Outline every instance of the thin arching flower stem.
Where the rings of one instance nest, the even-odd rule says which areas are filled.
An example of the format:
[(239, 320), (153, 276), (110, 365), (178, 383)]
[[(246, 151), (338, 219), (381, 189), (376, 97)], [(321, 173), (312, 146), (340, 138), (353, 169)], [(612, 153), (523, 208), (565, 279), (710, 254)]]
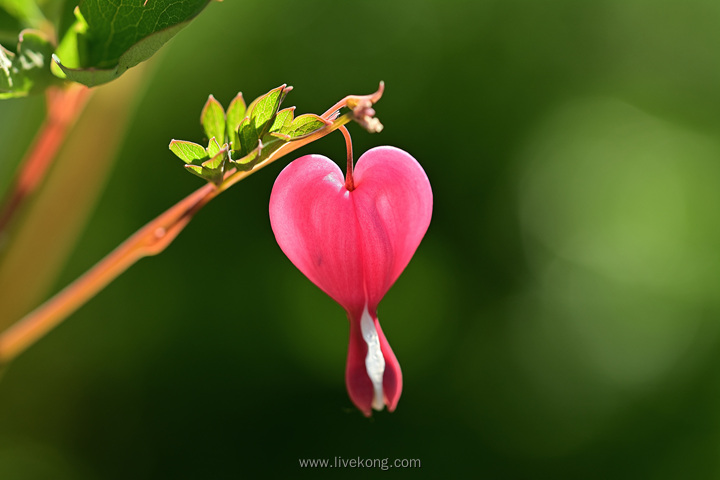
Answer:
[(354, 162), (353, 157), (352, 140), (349, 132), (345, 126), (343, 126), (339, 129), (345, 138), (347, 155), (347, 160), (346, 181), (345, 186), (348, 191), (353, 191), (355, 187), (354, 183), (353, 174), (353, 164)]
[(335, 113), (345, 106), (353, 110), (361, 101), (366, 100), (373, 104), (377, 102), (382, 97), (384, 90), (384, 82), (380, 81), (378, 89), (374, 94), (360, 96), (350, 95), (345, 97), (334, 105), (323, 114), (322, 117), (328, 119)]
[(335, 114), (343, 107), (354, 108), (361, 99), (376, 101), (380, 98), (378, 92), (367, 96), (348, 96), (323, 115), (328, 124), (323, 128), (304, 137), (285, 144), (252, 169), (240, 171), (234, 169), (228, 172), (219, 187), (209, 183), (200, 188), (140, 229), (78, 279), (0, 334), (0, 367), (14, 359), (55, 327), (141, 258), (158, 254), (170, 244), (204, 205), (221, 193), (258, 170), (293, 151), (341, 128), (354, 119), (354, 112), (348, 112), (341, 116)]

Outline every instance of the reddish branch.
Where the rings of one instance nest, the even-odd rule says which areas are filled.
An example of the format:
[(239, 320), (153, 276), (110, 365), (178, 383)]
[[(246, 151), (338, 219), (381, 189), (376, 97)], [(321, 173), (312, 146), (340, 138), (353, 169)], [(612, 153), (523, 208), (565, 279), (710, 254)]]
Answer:
[(77, 83), (67, 87), (52, 87), (47, 90), (46, 97), (47, 109), (46, 118), (32, 145), (20, 165), (20, 170), (9, 190), (0, 208), (0, 232), (5, 230), (25, 200), (38, 186), (45, 176), (66, 136), (68, 131), (76, 121), (83, 109), (89, 97), (90, 89)]
[(211, 184), (207, 184), (178, 203), (134, 234), (82, 276), (20, 321), (16, 323), (0, 335), (0, 364), (7, 362), (23, 351), (105, 287), (110, 282), (141, 258), (159, 253), (166, 248), (187, 224), (196, 212), (220, 192)]

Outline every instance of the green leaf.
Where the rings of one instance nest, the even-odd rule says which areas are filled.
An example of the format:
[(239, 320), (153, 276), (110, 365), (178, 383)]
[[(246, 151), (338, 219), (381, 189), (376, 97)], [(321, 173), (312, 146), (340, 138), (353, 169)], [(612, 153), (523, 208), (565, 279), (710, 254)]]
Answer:
[[(210, 0), (116, 0), (112, 2), (105, 0), (81, 0), (79, 7), (76, 11), (77, 23), (76, 28), (69, 29), (67, 35), (77, 36), (75, 52), (69, 52), (67, 47), (58, 52), (57, 63), (63, 74), (70, 80), (92, 86), (108, 82), (120, 76), (128, 69), (149, 58), (203, 10)], [(62, 38), (61, 43), (64, 47), (75, 42)]]
[(294, 139), (310, 134), (324, 127), (327, 123), (320, 116), (313, 114), (305, 114), (297, 117), (290, 125), (280, 129), (279, 133), (282, 133), (288, 135)]
[(285, 84), (274, 89), (262, 96), (255, 101), (250, 113), (251, 123), (255, 129), (259, 138), (268, 132), (277, 113), (281, 102), (284, 97), (286, 85)]
[(214, 137), (210, 141), (207, 151), (211, 158), (202, 163), (202, 176), (207, 180), (218, 185), (222, 182), (228, 157), (227, 145), (220, 147)]
[(237, 160), (229, 160), (239, 170), (251, 170), (255, 165), (264, 161), (269, 157), (277, 150), (284, 145), (290, 140), (289, 136), (277, 133), (271, 133), (263, 137), (263, 141), (258, 141), (258, 146), (245, 156)]
[(257, 161), (263, 149), (262, 143), (258, 143), (256, 148), (251, 151), (246, 155), (236, 160), (231, 160), (231, 163), (235, 165), (239, 170), (246, 170), (252, 167)]
[[(192, 173), (207, 181), (211, 182), (218, 185), (222, 182), (223, 176), (223, 168), (218, 168), (212, 169), (207, 167), (203, 165), (188, 165), (190, 164), (184, 166)], [(223, 159), (225, 152), (222, 152), (217, 155)], [(211, 161), (205, 162), (207, 163)], [(222, 160), (220, 163), (222, 164)]]
[(197, 164), (209, 157), (206, 151), (202, 146), (192, 142), (177, 140), (172, 140), (169, 146), (170, 150), (177, 156), (187, 164)]
[(252, 123), (249, 117), (245, 117), (239, 128), (240, 155), (243, 156), (247, 155), (257, 147), (259, 138), (257, 132)]
[(215, 137), (212, 137), (209, 142), (208, 144), (208, 148), (206, 150), (209, 157), (214, 157), (219, 151), (220, 153), (221, 148), (217, 141)]
[(273, 140), (274, 139), (279, 139), (285, 142), (292, 140), (292, 138), (290, 135), (284, 134), (277, 132), (273, 132), (263, 137), (263, 142), (268, 142)]
[(259, 161), (263, 161), (267, 158), (278, 149), (284, 145), (289, 141), (289, 136), (287, 139), (282, 137), (277, 134), (274, 133), (267, 137), (269, 137), (267, 142), (263, 142), (263, 146), (261, 154)]
[(223, 166), (224, 161), (227, 156), (227, 149), (222, 149), (215, 154), (212, 158), (202, 163), (202, 166), (208, 169), (212, 170), (216, 170)]
[(220, 103), (215, 99), (213, 95), (210, 95), (201, 112), (201, 123), (208, 139), (214, 138), (220, 143), (225, 143), (225, 113)]
[(246, 110), (246, 105), (243, 98), (242, 93), (238, 93), (236, 97), (231, 101), (226, 114), (226, 119), (227, 137), (228, 141), (231, 145), (232, 149), (239, 149), (239, 140), (238, 129), (245, 116)]
[(294, 114), (295, 107), (290, 107), (279, 111), (275, 117), (272, 125), (269, 130), (269, 132), (278, 132), (292, 123)]
[(205, 175), (203, 174), (204, 170), (202, 166), (198, 165), (194, 165), (188, 164), (189, 165), (185, 165), (185, 168), (192, 173), (200, 177), (201, 178), (206, 179)]
[[(280, 86), (257, 98), (248, 106), (246, 116), (240, 124), (238, 131), (239, 148), (234, 143), (235, 151), (239, 152), (240, 156), (246, 156), (257, 147), (259, 139), (263, 137), (270, 129), (278, 113), (279, 106), (290, 88), (285, 85)], [(282, 115), (287, 115), (287, 112)]]
[(52, 43), (40, 32), (32, 30), (24, 30), (20, 33), (16, 54), (0, 46), (0, 98), (8, 98), (25, 96), (40, 91), (55, 80), (50, 72), (49, 64), (53, 49)]

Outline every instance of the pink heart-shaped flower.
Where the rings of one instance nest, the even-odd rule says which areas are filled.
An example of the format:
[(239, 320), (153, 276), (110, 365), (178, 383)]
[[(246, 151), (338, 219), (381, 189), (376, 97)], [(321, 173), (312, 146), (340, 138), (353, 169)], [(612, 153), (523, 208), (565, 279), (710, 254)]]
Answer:
[(328, 158), (318, 155), (306, 155), (289, 164), (276, 179), (270, 199), (270, 218), (273, 231), (280, 247), (298, 269), (346, 310), (350, 323), (350, 337), (346, 376), (347, 389), (352, 400), (365, 415), (370, 416), (372, 407), (380, 411), (386, 404), (391, 412), (395, 409), (402, 389), (402, 376), (399, 365), (380, 327), (376, 313), (378, 304), (409, 262), (429, 226), (432, 210), (432, 191), (424, 170), (412, 156), (397, 148), (386, 146), (371, 149), (359, 158), (353, 175), (355, 188), (348, 191), (341, 169)]

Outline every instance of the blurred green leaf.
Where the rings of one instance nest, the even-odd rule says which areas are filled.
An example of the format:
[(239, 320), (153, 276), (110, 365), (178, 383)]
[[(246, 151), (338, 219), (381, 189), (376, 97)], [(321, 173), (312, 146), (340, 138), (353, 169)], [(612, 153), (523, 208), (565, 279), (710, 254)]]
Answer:
[(17, 35), (22, 28), (18, 21), (7, 14), (4, 10), (0, 9), (0, 42), (6, 45), (10, 48), (14, 49), (14, 45), (13, 42), (17, 40)]
[[(87, 23), (80, 13), (79, 9), (75, 8), (73, 12), (74, 21), (67, 26), (63, 34), (55, 51), (51, 67), (52, 73), (61, 78), (67, 77), (61, 63), (61, 58), (65, 65), (74, 66), (78, 66), (82, 64), (85, 57), (85, 43), (83, 39), (88, 27)], [(100, 77), (108, 76), (108, 72), (97, 72)]]
[[(76, 56), (66, 49), (58, 53), (56, 60), (63, 74), (69, 79), (89, 86), (93, 86), (108, 82), (120, 76), (128, 69), (149, 58), (205, 8), (210, 0), (126, 0), (120, 0), (115, 3), (111, 3), (101, 0), (82, 0), (76, 12), (78, 28), (70, 28), (67, 35), (77, 35)], [(86, 30), (81, 24), (87, 24)], [(66, 43), (64, 37), (60, 43)]]
[(76, 18), (74, 12), (75, 9), (78, 4), (78, 0), (50, 0), (52, 6), (57, 3), (62, 4), (58, 6), (54, 5), (58, 8), (51, 14), (45, 10), (45, 15), (56, 25), (57, 37), (58, 39), (62, 39), (75, 22)]
[(203, 159), (203, 161), (209, 157), (204, 147), (198, 144), (186, 141), (178, 140), (172, 140), (169, 146), (170, 149), (173, 153), (187, 164), (196, 164)]
[(0, 7), (0, 44), (15, 52), (19, 33), (23, 28), (21, 22)]
[(214, 139), (219, 143), (225, 143), (225, 113), (220, 103), (215, 99), (213, 95), (210, 95), (201, 113), (201, 123), (208, 139)]
[(8, 98), (25, 96), (36, 91), (40, 90), (53, 81), (54, 77), (50, 74), (49, 63), (53, 50), (53, 46), (41, 32), (32, 30), (25, 30), (20, 33), (16, 54), (0, 46), (0, 98)]
[(34, 0), (0, 0), (0, 9), (4, 10), (8, 15), (16, 19), (21, 24), (27, 27), (38, 28), (44, 19), (44, 15)]

